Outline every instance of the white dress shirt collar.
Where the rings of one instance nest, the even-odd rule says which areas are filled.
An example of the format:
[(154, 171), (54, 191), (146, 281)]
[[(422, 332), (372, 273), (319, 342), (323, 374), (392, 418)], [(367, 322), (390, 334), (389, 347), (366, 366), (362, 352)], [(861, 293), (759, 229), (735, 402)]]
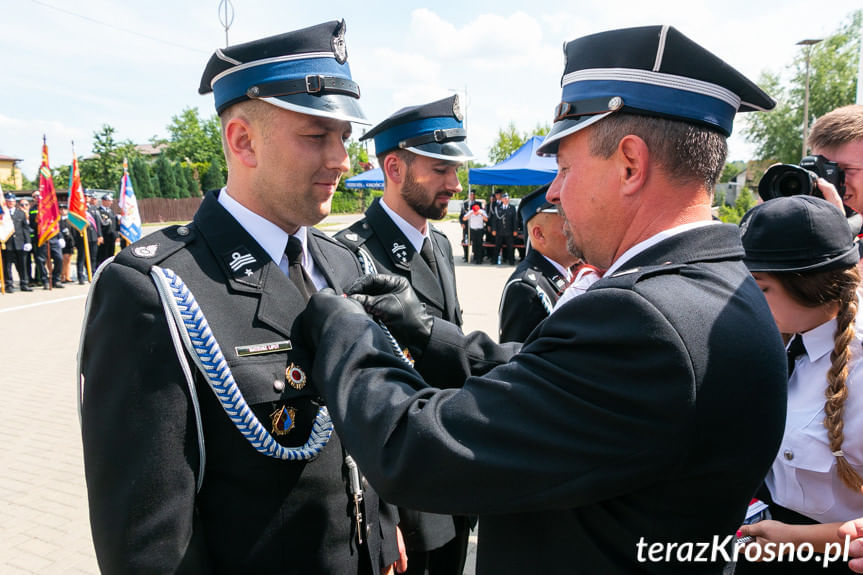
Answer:
[(625, 263), (633, 258), (640, 253), (668, 238), (687, 231), (710, 225), (719, 224), (720, 222), (709, 220), (704, 220), (680, 225), (661, 231), (647, 239), (634, 245), (624, 252), (606, 271), (603, 277), (610, 276), (620, 269)]
[(418, 254), (421, 250), (424, 239), (429, 236), (429, 224), (426, 225), (426, 234), (422, 233), (389, 207), (382, 198), (379, 203), (383, 209), (412, 245)]
[[(290, 235), (272, 222), (253, 212), (241, 204), (230, 195), (226, 188), (222, 188), (218, 198), (219, 203), (224, 207), (266, 252), (287, 276), (289, 266), (285, 252)], [(306, 227), (301, 226), (294, 235), (301, 241), (303, 248), (302, 265), (319, 289), (327, 285), (325, 278), (317, 270), (313, 258), (309, 256), (307, 238), (308, 232)]]

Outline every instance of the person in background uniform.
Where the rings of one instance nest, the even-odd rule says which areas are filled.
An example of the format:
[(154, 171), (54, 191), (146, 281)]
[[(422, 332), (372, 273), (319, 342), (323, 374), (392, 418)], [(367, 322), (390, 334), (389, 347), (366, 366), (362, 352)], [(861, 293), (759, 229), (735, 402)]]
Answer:
[(485, 232), (485, 226), (489, 218), (478, 202), (472, 205), (470, 210), (462, 216), (462, 221), (466, 222), (470, 231), (470, 242), (473, 253), (473, 263), (477, 265), (482, 263), (484, 256), (484, 247), (483, 240)]
[[(87, 211), (95, 225), (88, 224), (86, 234), (88, 245), (91, 273), (95, 273), (98, 263), (99, 251), (100, 247), (104, 241), (101, 230), (101, 220), (99, 212), (98, 200), (93, 192), (89, 191), (85, 191), (85, 196), (88, 202)], [(80, 284), (80, 278), (86, 277), (86, 262), (85, 265), (85, 276), (78, 275)]]
[[(731, 541), (756, 490), (773, 461), (782, 437), (786, 404), (786, 367), (782, 341), (763, 295), (744, 264), (738, 226), (711, 222), (712, 190), (722, 171), (735, 112), (773, 108), (776, 103), (751, 81), (671, 26), (649, 26), (601, 32), (566, 43), (562, 101), (539, 153), (556, 154), (559, 171), (546, 196), (563, 212), (570, 253), (607, 272), (583, 294), (558, 307), (522, 344), (497, 344), (480, 331), (465, 336), (457, 327), (425, 313), (404, 278), (365, 276), (348, 291), (353, 297), (316, 293), (308, 307), (304, 336), (316, 346), (315, 374), (346, 445), (370, 481), (389, 502), (433, 511), (479, 515), (477, 574), (566, 573), (722, 573), (726, 561), (718, 554), (704, 562), (682, 561), (672, 552), (653, 563), (648, 550), (667, 543)], [(415, 368), (402, 365), (386, 348), (386, 336), (367, 310), (415, 353)], [(757, 433), (740, 432), (751, 429), (757, 413)]]
[(863, 105), (859, 103), (838, 108), (818, 118), (810, 131), (808, 142), (813, 155), (822, 155), (828, 160), (836, 162), (844, 173), (844, 191), (841, 198), (832, 185), (821, 177), (818, 182), (818, 188), (823, 197), (841, 209), (844, 204), (858, 213), (863, 213)]
[(468, 262), (470, 241), (470, 229), (465, 218), (466, 213), (471, 210), (472, 206), (479, 203), (475, 198), (475, 191), (470, 191), (468, 195), (468, 199), (462, 202), (459, 216), (459, 220), (462, 230), (463, 262)]
[[(342, 290), (361, 274), (352, 252), (312, 227), (326, 216), (340, 176), (350, 168), (344, 144), (351, 134), (351, 121), (363, 121), (357, 84), (351, 79), (344, 39), (345, 23), (335, 21), (217, 50), (205, 69), (198, 92), (214, 93), (228, 165), (227, 187), (208, 193), (190, 225), (168, 227), (129, 246), (101, 270), (93, 285), (81, 356), (83, 382), (82, 433), (92, 532), (99, 565), (103, 573), (321, 573), (345, 575), (389, 573), (398, 555), (395, 526), (333, 431), (312, 372), (312, 356), (299, 335), (298, 317), (312, 291), (326, 287)], [(208, 325), (207, 353), (225, 358), (217, 372), (180, 334)], [(178, 298), (188, 302), (193, 296), (200, 314), (191, 326), (162, 306)]]
[(498, 258), (499, 252), (497, 248), (495, 233), (501, 215), (501, 211), (503, 207), (502, 194), (501, 190), (495, 190), (489, 200), (488, 205), (486, 210), (488, 217), (486, 224), (485, 242), (493, 245), (484, 253), (492, 264), (496, 263)]
[(101, 204), (98, 209), (98, 219), (96, 220), (100, 227), (101, 236), (103, 241), (99, 244), (98, 253), (97, 268), (106, 260), (114, 255), (116, 248), (117, 235), (119, 228), (117, 215), (113, 209), (113, 194), (107, 193), (101, 197)]
[(30, 232), (30, 242), (33, 249), (26, 255), (30, 281), (31, 286), (41, 285), (47, 280), (42, 271), (45, 264), (47, 249), (47, 245), (38, 246), (38, 207), (40, 192), (36, 191), (31, 195), (32, 201), (27, 201), (26, 206), (22, 202), (22, 209), (27, 209), (28, 213)]
[[(13, 264), (18, 274), (20, 291), (33, 291), (29, 286), (29, 271), (26, 264), (26, 255), (33, 249), (30, 237), (29, 219), (27, 207), (16, 207), (16, 196), (12, 193), (5, 193), (5, 200), (6, 206), (12, 220), (14, 229), (13, 233), (3, 245), (3, 270), (6, 293), (14, 293), (14, 283), (12, 273)], [(26, 203), (26, 199), (21, 201)]]
[(494, 252), (496, 255), (496, 262), (499, 266), (504, 259), (508, 265), (514, 265), (514, 255), (513, 248), (515, 236), (517, 235), (517, 218), (515, 208), (509, 204), (509, 195), (505, 192), (502, 196), (502, 201), (501, 205), (497, 210), (495, 218), (493, 222), (493, 229), (492, 233), (495, 238), (495, 245)]
[[(782, 445), (757, 497), (768, 503), (772, 518), (741, 527), (742, 535), (756, 537), (754, 544), (777, 552), (781, 543), (811, 543), (816, 553), (823, 554), (827, 544), (842, 544), (836, 532), (845, 520), (863, 515), (863, 368), (863, 325), (857, 292), (860, 282), (858, 246), (842, 212), (823, 199), (808, 195), (774, 198), (750, 210), (741, 221), (742, 242), (746, 251), (745, 262), (763, 291), (780, 332), (786, 334), (789, 372), (788, 387), (788, 413)], [(824, 568), (820, 561), (798, 561), (786, 557), (784, 562), (738, 562), (735, 573), (850, 573), (841, 561)]]
[(63, 240), (63, 246), (61, 250), (62, 256), (62, 264), (61, 283), (71, 283), (71, 279), (70, 268), (72, 255), (75, 249), (76, 241), (74, 233), (77, 230), (69, 223), (68, 216), (68, 208), (66, 204), (60, 204), (61, 218), (59, 224), (60, 230), (60, 234)]
[[(450, 243), (447, 236), (432, 226), (428, 220), (440, 220), (446, 215), (449, 200), (462, 189), (457, 174), (460, 164), (474, 157), (465, 142), (466, 136), (458, 96), (454, 95), (435, 102), (401, 109), (365, 133), (361, 140), (373, 139), (378, 161), (384, 175), (384, 195), (373, 202), (362, 219), (337, 234), (336, 238), (357, 254), (361, 262), (369, 259), (374, 266), (365, 266), (365, 271), (395, 275), (406, 278), (430, 313), (457, 325), (463, 322), (457, 296), (453, 258)], [(409, 574), (460, 575), (464, 567), (470, 527), (468, 518), (415, 512), (405, 508), (399, 508), (400, 528), (405, 538)]]
[(561, 293), (572, 280), (570, 268), (578, 261), (568, 252), (563, 229), (563, 218), (553, 204), (547, 201), (546, 192), (550, 186), (546, 185), (525, 196), (519, 205), (519, 215), (524, 224), (529, 240), (527, 256), (517, 267), (503, 288), (499, 309), (500, 326), (499, 343), (523, 342), (536, 326), (550, 314)]

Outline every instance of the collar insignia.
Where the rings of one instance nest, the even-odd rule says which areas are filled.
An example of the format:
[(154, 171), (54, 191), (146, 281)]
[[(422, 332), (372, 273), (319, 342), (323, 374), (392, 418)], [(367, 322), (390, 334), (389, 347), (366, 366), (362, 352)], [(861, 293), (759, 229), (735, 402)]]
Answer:
[(405, 244), (401, 244), (397, 242), (394, 242), (391, 251), (393, 254), (401, 263), (406, 264), (408, 255), (407, 248)]

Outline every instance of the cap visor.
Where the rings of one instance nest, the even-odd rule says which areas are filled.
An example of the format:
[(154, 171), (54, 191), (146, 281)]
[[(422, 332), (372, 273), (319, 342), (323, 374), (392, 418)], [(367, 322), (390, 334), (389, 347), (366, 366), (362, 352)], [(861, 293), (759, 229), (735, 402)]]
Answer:
[(407, 148), (406, 149), (416, 154), (439, 159), (456, 162), (461, 162), (471, 160), (475, 157), (464, 141), (450, 141), (441, 143), (433, 142)]
[(326, 94), (318, 96), (307, 94), (295, 94), (288, 96), (260, 98), (262, 100), (284, 109), (299, 113), (368, 125), (372, 124), (366, 118), (359, 105), (358, 99), (353, 97), (340, 94)]
[(554, 123), (551, 129), (537, 150), (537, 154), (543, 156), (549, 156), (556, 155), (560, 141), (564, 138), (581, 130), (595, 123), (609, 115), (611, 112), (580, 117), (576, 119), (565, 119)]

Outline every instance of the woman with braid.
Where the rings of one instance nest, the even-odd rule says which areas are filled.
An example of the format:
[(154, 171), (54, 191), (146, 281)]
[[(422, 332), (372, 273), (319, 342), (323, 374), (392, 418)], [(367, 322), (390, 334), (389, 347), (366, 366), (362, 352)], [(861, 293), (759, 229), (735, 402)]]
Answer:
[[(859, 257), (857, 244), (843, 214), (828, 202), (807, 195), (772, 199), (750, 210), (741, 221), (742, 242), (746, 252), (744, 260), (765, 295), (780, 332), (785, 336), (789, 358), (788, 407), (785, 431), (780, 449), (758, 497), (768, 502), (773, 519), (743, 526), (738, 536), (752, 536), (765, 554), (771, 542), (778, 553), (780, 543), (811, 544), (819, 559), (828, 543), (841, 541), (837, 533), (840, 524), (863, 514), (863, 361), (863, 316), (856, 322), (860, 305), (857, 292), (860, 276), (857, 267)], [(782, 561), (751, 563), (740, 558), (735, 573), (850, 573), (846, 564), (838, 560), (825, 568), (817, 558), (804, 562), (785, 555)]]

